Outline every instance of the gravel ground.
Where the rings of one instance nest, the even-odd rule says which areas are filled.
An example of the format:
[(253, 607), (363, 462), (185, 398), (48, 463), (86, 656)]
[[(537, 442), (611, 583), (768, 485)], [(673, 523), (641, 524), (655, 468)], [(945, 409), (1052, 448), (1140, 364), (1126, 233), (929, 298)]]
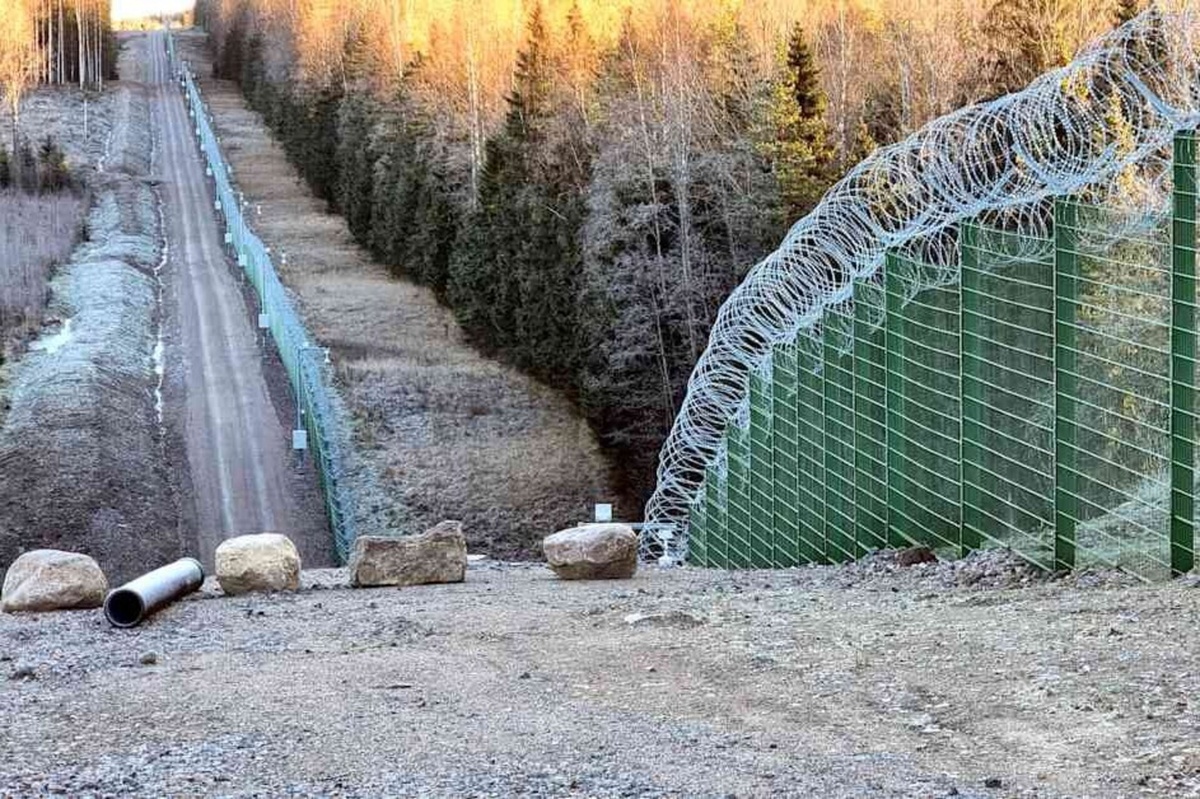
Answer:
[(1117, 574), (1087, 573), (1052, 581), (995, 551), (957, 562), (900, 568), (886, 552), (854, 566), (759, 572), (645, 571), (629, 582), (562, 583), (537, 564), (474, 563), (463, 585), (350, 591), (343, 570), (306, 572), (303, 591), (267, 597), (224, 598), (211, 586), (133, 631), (110, 630), (97, 611), (0, 618), (0, 717), (0, 795), (437, 796), (1200, 797), (1200, 743), (1194, 699), (1200, 678), (1193, 664), (1200, 593), (1187, 581), (1142, 587)]

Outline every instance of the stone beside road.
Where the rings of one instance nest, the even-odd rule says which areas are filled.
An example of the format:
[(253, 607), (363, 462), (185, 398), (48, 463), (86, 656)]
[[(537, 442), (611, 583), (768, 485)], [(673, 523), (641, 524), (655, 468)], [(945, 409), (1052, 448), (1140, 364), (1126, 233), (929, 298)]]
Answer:
[(216, 574), (218, 582), (225, 594), (234, 595), (256, 592), (295, 591), (300, 587), (301, 560), (298, 550), (290, 539), (283, 535), (272, 533), (263, 533), (235, 537), (223, 541), (215, 551)]
[(638, 539), (632, 528), (624, 524), (606, 523), (602, 524), (587, 524), (558, 532), (543, 539), (543, 550), (550, 567), (559, 578), (571, 580), (614, 579), (624, 579), (632, 577), (636, 571)]
[(102, 605), (108, 590), (107, 579), (95, 560), (87, 555), (50, 549), (42, 549), (23, 553), (8, 568), (0, 595), (0, 609), (6, 612), (41, 611), (94, 608)]
[(360, 536), (356, 540), (348, 563), (351, 585), (358, 587), (395, 586), (464, 582), (468, 559), (466, 542), (461, 521), (444, 521), (420, 535), (390, 537), (386, 536)]

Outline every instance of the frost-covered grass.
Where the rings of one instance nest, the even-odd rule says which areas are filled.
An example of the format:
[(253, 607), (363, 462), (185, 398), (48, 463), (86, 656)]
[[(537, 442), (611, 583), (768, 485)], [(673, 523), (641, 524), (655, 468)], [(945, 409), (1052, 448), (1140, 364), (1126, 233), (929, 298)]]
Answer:
[(83, 208), (82, 200), (73, 194), (63, 193), (40, 196), (3, 191), (0, 195), (0, 341), (15, 333), (32, 333), (40, 327), (47, 297), (49, 275), (55, 265), (62, 262), (70, 253), (78, 237)]

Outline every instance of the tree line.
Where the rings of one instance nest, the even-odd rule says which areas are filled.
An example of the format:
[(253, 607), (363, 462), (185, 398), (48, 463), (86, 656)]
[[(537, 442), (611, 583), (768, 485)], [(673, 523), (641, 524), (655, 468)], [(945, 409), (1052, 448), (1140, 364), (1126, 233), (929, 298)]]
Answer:
[(115, 44), (111, 34), (111, 0), (1, 0), (0, 5), (0, 91), (10, 118), (11, 149), (16, 155), (19, 148), (18, 127), (22, 97), (37, 84), (60, 85), (76, 85), (82, 89), (102, 89), (105, 80), (115, 76)]
[(816, 0), (783, 6), (763, 0), (694, 3), (683, 0), (607, 3), (584, 0), (327, 0), (298, 5), (278, 0), (200, 0), (196, 18), (215, 36), (217, 76), (235, 80), (275, 132), (313, 190), (346, 219), (355, 237), (395, 271), (430, 286), (451, 307), (475, 344), (571, 394), (611, 453), (631, 494), (643, 496), (652, 488), (656, 457), (720, 304), (734, 286), (856, 161), (962, 104), (1012, 91), (1047, 69), (1067, 62), (1079, 45), (1139, 9), (1131, 0), (1103, 5), (1079, 0), (961, 0), (932, 4), (911, 0)]

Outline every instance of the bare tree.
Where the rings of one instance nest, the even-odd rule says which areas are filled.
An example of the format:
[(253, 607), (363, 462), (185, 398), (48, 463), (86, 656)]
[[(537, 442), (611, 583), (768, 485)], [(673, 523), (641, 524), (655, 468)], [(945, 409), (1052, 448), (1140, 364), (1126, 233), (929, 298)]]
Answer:
[(26, 0), (5, 0), (0, 6), (0, 85), (11, 116), (13, 150), (17, 145), (19, 116), (21, 101), (28, 88), (36, 82), (40, 61), (36, 32), (32, 10)]

